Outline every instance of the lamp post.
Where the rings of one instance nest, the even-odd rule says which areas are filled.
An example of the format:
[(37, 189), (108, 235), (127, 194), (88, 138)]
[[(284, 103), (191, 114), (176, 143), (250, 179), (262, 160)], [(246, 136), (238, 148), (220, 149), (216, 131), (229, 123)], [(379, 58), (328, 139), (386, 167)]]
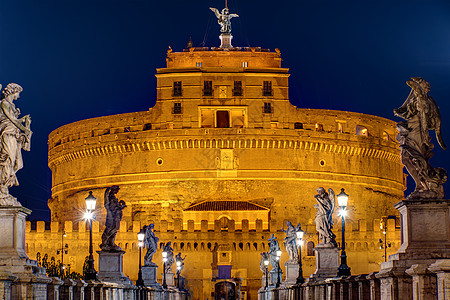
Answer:
[(302, 231), (300, 227), (299, 226), (299, 230), (296, 233), (297, 237), (298, 253), (298, 267), (299, 267), (297, 280), (296, 281), (297, 284), (303, 284), (305, 281), (302, 270), (302, 263), (301, 252), (303, 241), (303, 236), (304, 232)]
[(88, 269), (86, 270), (85, 279), (88, 280), (97, 280), (97, 273), (94, 267), (93, 249), (92, 234), (92, 221), (94, 217), (94, 213), (93, 213), (95, 209), (97, 199), (93, 196), (92, 191), (89, 191), (89, 195), (85, 198), (86, 206), (87, 210), (85, 214), (85, 219), (89, 220), (90, 236), (89, 252), (88, 265)]
[(347, 214), (346, 208), (347, 206), (348, 197), (349, 195), (344, 192), (344, 188), (342, 188), (341, 193), (337, 195), (338, 203), (338, 204), (340, 208), (339, 215), (341, 216), (342, 222), (342, 239), (341, 254), (340, 259), (341, 257), (341, 263), (339, 267), (338, 268), (338, 276), (350, 276), (351, 274), (350, 268), (348, 267), (347, 262), (347, 258), (345, 250), (345, 218)]
[(177, 288), (180, 289), (180, 274), (182, 266), (182, 261), (178, 260), (176, 262), (177, 270), (176, 275), (177, 273)]
[(64, 254), (68, 254), (68, 244), (64, 245), (64, 239), (66, 236), (65, 230), (64, 230), (61, 237), (61, 248), (57, 250), (57, 254), (60, 254), (61, 252), (61, 261), (60, 268), (61, 276), (64, 280), (65, 274), (64, 255)]
[(166, 289), (167, 289), (166, 276), (166, 268), (167, 256), (167, 252), (165, 251), (162, 252), (163, 262), (163, 288)]
[(265, 290), (267, 290), (268, 286), (268, 270), (269, 260), (267, 259), (264, 260), (265, 272)]
[(139, 243), (139, 265), (138, 278), (136, 282), (136, 286), (140, 286), (140, 287), (144, 286), (144, 282), (142, 277), (142, 273), (141, 256), (141, 250), (144, 245), (143, 240), (144, 242), (145, 234), (145, 233), (143, 229), (141, 229), (141, 230), (137, 235)]
[(280, 270), (281, 272), (280, 263), (280, 259), (282, 252), (281, 250), (277, 250), (276, 252), (277, 258), (277, 280), (276, 287), (279, 287), (281, 283), (280, 280)]

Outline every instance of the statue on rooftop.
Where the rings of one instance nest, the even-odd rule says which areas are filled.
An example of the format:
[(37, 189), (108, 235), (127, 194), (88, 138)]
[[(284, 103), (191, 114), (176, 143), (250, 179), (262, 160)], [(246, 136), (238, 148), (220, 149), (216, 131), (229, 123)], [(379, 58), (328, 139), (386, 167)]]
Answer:
[(113, 185), (105, 190), (104, 202), (104, 206), (107, 212), (106, 218), (105, 229), (102, 235), (102, 243), (99, 247), (104, 251), (121, 251), (121, 248), (115, 244), (115, 238), (118, 231), (120, 227), (120, 222), (122, 218), (122, 211), (126, 206), (124, 201), (122, 200), (119, 201), (116, 196), (120, 189), (118, 185)]
[(432, 97), (428, 95), (430, 88), (430, 84), (422, 78), (418, 77), (413, 77), (405, 83), (411, 88), (411, 92), (401, 107), (394, 109), (394, 115), (403, 118), (407, 122), (397, 122), (397, 128), (399, 132), (396, 138), (400, 142), (401, 155), (401, 159), (407, 170), (416, 183), (415, 189), (406, 199), (441, 199), (445, 197), (443, 186), (447, 179), (447, 173), (445, 169), (438, 167), (434, 168), (430, 165), (429, 160), (433, 155), (432, 149), (435, 147), (431, 142), (431, 138), (429, 134), (429, 130), (435, 130), (437, 140), (442, 149), (446, 149), (441, 133), (441, 118), (438, 107)]
[(298, 255), (296, 239), (297, 239), (297, 231), (301, 230), (301, 226), (299, 223), (295, 228), (290, 221), (287, 221), (287, 230), (281, 229), (286, 233), (285, 242), (285, 246), (286, 250), (289, 255), (289, 262), (293, 262), (297, 263), (298, 261)]
[(20, 108), (16, 108), (13, 101), (18, 99), (23, 89), (20, 85), (13, 83), (9, 83), (1, 94), (0, 129), (0, 206), (21, 206), (17, 199), (9, 194), (9, 188), (14, 185), (18, 186), (19, 184), (15, 173), (23, 167), (23, 163), (21, 150), (30, 151), (30, 145), (32, 132), (30, 129), (31, 119), (28, 114), (20, 118)]
[(145, 254), (144, 261), (144, 265), (147, 266), (156, 266), (156, 265), (152, 260), (153, 256), (156, 252), (158, 245), (159, 238), (155, 236), (154, 231), (153, 233), (154, 225), (155, 224), (151, 224), (147, 226), (144, 226), (145, 236), (144, 240), (144, 244), (147, 249), (146, 256)]
[(220, 13), (218, 9), (210, 7), (210, 10), (214, 12), (218, 20), (218, 24), (220, 25), (221, 29), (221, 33), (231, 34), (231, 18), (235, 17), (239, 17), (239, 15), (235, 14), (229, 14), (229, 10), (226, 6)]
[(335, 240), (336, 235), (332, 232), (333, 224), (332, 215), (334, 211), (335, 205), (335, 194), (333, 190), (329, 188), (327, 193), (323, 187), (317, 189), (318, 194), (314, 196), (318, 203), (313, 206), (317, 209), (316, 218), (315, 216), (316, 229), (319, 234), (319, 238), (322, 242), (317, 244), (322, 246), (337, 247), (337, 244)]

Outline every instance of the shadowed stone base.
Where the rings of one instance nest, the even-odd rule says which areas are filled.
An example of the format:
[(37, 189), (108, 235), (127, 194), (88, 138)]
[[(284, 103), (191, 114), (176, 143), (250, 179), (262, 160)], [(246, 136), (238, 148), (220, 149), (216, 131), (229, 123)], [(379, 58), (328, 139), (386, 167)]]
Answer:
[(231, 41), (233, 37), (231, 34), (227, 33), (222, 33), (219, 37), (221, 41), (221, 42), (220, 48), (233, 48), (232, 44), (231, 46)]
[(102, 251), (96, 251), (99, 255), (99, 267), (98, 278), (104, 281), (117, 283), (128, 284), (132, 284), (129, 278), (123, 274), (123, 255), (126, 251)]
[(320, 279), (331, 278), (336, 277), (339, 265), (339, 251), (337, 247), (333, 247), (321, 246), (320, 245), (314, 248), (316, 260), (316, 269), (314, 273), (309, 277), (312, 279)]
[(157, 282), (157, 266), (143, 266), (142, 269), (142, 276), (144, 281), (144, 285), (148, 287), (156, 288), (157, 289), (161, 289), (161, 285)]
[(277, 276), (279, 276), (279, 281), (281, 285), (282, 279), (282, 275), (283, 273), (280, 267), (278, 271), (278, 273), (276, 268), (273, 268), (269, 273), (269, 285), (272, 287), (276, 286), (277, 282)]
[(296, 284), (297, 279), (299, 270), (299, 266), (297, 262), (291, 262), (287, 261), (285, 264), (285, 268), (286, 272), (285, 281), (282, 283), (285, 285), (292, 285)]

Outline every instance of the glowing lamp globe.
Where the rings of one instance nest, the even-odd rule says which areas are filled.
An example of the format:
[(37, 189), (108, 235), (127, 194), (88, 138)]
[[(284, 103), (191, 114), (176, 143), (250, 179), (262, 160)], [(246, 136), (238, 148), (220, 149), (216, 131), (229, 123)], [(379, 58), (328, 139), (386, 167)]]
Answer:
[(86, 206), (88, 211), (92, 211), (95, 210), (95, 209), (97, 198), (94, 197), (91, 190), (89, 193), (88, 197), (85, 198)]
[(341, 191), (341, 193), (337, 195), (338, 203), (338, 204), (341, 208), (345, 208), (347, 205), (347, 203), (349, 195), (344, 192), (344, 188), (342, 188)]

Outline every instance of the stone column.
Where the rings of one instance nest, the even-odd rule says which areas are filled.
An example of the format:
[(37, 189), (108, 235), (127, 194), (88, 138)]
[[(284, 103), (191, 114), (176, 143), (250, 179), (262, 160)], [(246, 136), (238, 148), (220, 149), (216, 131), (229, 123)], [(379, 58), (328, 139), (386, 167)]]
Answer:
[(450, 300), (450, 259), (440, 259), (428, 267), (428, 270), (434, 273), (436, 273), (437, 277), (437, 300)]
[(0, 273), (0, 295), (2, 295), (2, 300), (11, 300), (11, 286), (13, 281), (17, 280), (18, 277), (10, 273), (5, 272), (1, 272), (3, 273)]
[(368, 279), (367, 278), (367, 274), (361, 274), (363, 275), (356, 276), (355, 279), (358, 285), (357, 290), (358, 288), (358, 298), (361, 299), (370, 299), (370, 283)]
[(405, 271), (408, 275), (412, 276), (412, 290), (413, 300), (432, 300), (436, 299), (437, 294), (436, 281), (436, 276), (427, 270), (429, 264), (415, 264)]
[(380, 299), (380, 280), (375, 276), (376, 274), (374, 271), (365, 277), (369, 280), (370, 292), (370, 300), (375, 300)]

